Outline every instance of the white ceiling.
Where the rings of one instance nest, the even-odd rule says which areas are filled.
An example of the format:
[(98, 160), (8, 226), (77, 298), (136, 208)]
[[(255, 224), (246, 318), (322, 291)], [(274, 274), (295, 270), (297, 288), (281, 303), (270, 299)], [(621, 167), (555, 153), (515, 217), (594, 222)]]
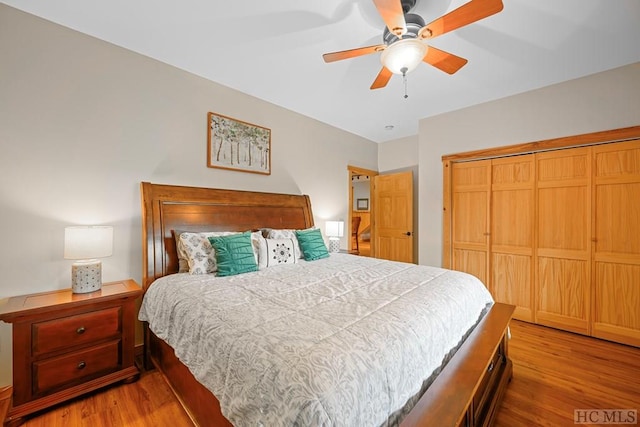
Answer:
[[(402, 77), (394, 76), (386, 88), (373, 91), (369, 88), (380, 69), (379, 53), (328, 64), (321, 59), (323, 53), (382, 43), (384, 25), (371, 0), (101, 0), (1, 0), (6, 4), (161, 61), (377, 142), (384, 141), (417, 134), (419, 119), (542, 87), (640, 61), (640, 0), (504, 0), (503, 12), (432, 40), (433, 46), (470, 60), (457, 74), (449, 75), (425, 63), (408, 75), (408, 98), (404, 99)], [(413, 10), (428, 22), (463, 4), (466, 0), (419, 0)], [(386, 125), (394, 125), (393, 130), (385, 130)], [(219, 106), (218, 112), (224, 113), (224, 106)]]

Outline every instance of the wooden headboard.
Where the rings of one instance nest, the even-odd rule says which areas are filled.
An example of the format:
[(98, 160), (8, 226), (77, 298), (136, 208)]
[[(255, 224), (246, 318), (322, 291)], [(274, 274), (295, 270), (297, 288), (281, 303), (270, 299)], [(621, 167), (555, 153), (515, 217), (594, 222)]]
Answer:
[(309, 196), (303, 195), (293, 195), (166, 185), (141, 182), (142, 210), (143, 262), (143, 286), (145, 290), (155, 279), (178, 271), (178, 261), (173, 230), (186, 231), (244, 231), (265, 228), (300, 229), (311, 227), (314, 223)]

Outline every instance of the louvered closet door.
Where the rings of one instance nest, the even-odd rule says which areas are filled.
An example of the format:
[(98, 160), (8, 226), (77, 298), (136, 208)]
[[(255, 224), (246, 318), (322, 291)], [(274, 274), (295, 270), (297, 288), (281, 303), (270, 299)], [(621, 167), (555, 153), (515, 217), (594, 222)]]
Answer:
[(594, 257), (593, 270), (594, 282), (593, 305), (593, 328), (592, 335), (599, 337), (633, 345), (640, 346), (640, 141), (625, 142), (593, 147), (594, 189)]
[(534, 236), (533, 227), (535, 210), (534, 203), (535, 166), (533, 154), (492, 160), (492, 172), (490, 253), (491, 259), (489, 289), (496, 301), (515, 305), (514, 318), (527, 321), (533, 321), (533, 274)]
[(452, 244), (453, 258), (452, 269), (469, 273), (477, 277), (487, 286), (489, 260), (488, 256), (489, 228), (489, 211), (491, 182), (491, 160), (462, 163), (452, 163)]
[(585, 334), (590, 332), (589, 327), (591, 259), (591, 148), (576, 148), (536, 154), (537, 194), (537, 249), (536, 266), (537, 284), (536, 319), (537, 323)]

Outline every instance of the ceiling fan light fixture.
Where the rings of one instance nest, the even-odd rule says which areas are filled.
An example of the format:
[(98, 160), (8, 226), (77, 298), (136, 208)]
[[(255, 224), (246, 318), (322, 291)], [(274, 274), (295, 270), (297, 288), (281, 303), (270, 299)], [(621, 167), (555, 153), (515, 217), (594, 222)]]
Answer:
[(414, 38), (410, 38), (397, 41), (387, 47), (381, 54), (381, 61), (384, 67), (388, 68), (392, 73), (402, 75), (412, 71), (422, 62), (428, 48), (426, 44), (419, 40)]

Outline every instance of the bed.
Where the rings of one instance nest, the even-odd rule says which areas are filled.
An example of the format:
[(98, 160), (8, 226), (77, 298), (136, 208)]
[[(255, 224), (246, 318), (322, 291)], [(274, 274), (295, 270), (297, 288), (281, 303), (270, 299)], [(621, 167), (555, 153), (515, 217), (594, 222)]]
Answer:
[[(427, 310), (416, 303), (426, 288), (459, 288), (458, 282), (472, 280), (460, 273), (339, 253), (317, 261), (299, 262), (294, 266), (279, 266), (219, 280), (211, 275), (192, 276), (179, 272), (175, 232), (234, 231), (235, 232), (258, 229), (307, 229), (313, 226), (313, 217), (308, 196), (160, 185), (145, 182), (141, 185), (143, 218), (143, 287), (146, 293), (140, 317), (148, 320), (150, 312), (164, 313), (159, 301), (180, 299), (179, 305), (214, 305), (228, 295), (255, 309), (238, 323), (246, 328), (225, 344), (225, 329), (195, 323), (206, 316), (192, 308), (145, 323), (145, 362), (161, 371), (197, 426), (257, 425), (263, 418), (240, 418), (234, 407), (253, 408), (252, 413), (270, 420), (265, 425), (352, 425), (363, 420), (355, 408), (379, 412), (379, 401), (397, 409), (386, 411), (388, 418), (372, 425), (490, 425), (513, 370), (508, 355), (508, 324), (514, 307), (497, 303), (444, 308), (445, 312), (468, 312), (467, 317), (474, 318), (470, 326), (456, 326), (459, 342), (438, 351), (445, 355), (435, 368), (426, 363), (417, 391), (414, 379), (404, 378), (407, 370), (422, 369), (423, 354), (434, 352), (424, 342), (403, 355), (402, 335), (423, 336), (434, 327), (417, 331), (425, 325), (402, 326), (415, 316), (401, 320), (401, 311), (439, 311), (435, 304)], [(288, 313), (286, 323), (310, 323), (304, 326), (317, 335), (285, 341), (273, 331), (280, 330), (279, 313)], [(406, 285), (402, 292), (395, 288), (393, 298), (382, 293), (388, 282), (379, 277), (374, 286), (359, 284), (362, 278), (383, 270)], [(216, 336), (216, 344), (208, 344), (208, 349), (184, 349), (176, 344), (177, 351), (166, 342), (192, 334), (197, 342), (204, 336)], [(264, 350), (251, 347), (262, 336), (277, 341), (278, 354), (270, 358), (255, 357)], [(270, 386), (300, 407), (315, 407), (304, 413), (292, 414), (268, 391)], [(276, 313), (267, 303), (275, 301), (280, 307), (278, 316), (269, 317), (269, 328), (261, 330), (262, 322), (250, 323), (266, 314), (252, 313), (265, 305), (266, 313)], [(293, 302), (282, 300), (280, 290), (288, 275), (301, 293), (286, 291), (295, 294)], [(248, 355), (242, 366), (260, 365), (256, 372), (265, 372), (258, 380), (239, 370), (236, 358)], [(336, 312), (323, 312), (334, 301), (326, 296), (337, 294), (352, 305)], [(284, 352), (297, 356), (295, 369), (277, 369)], [(357, 375), (340, 376), (344, 365), (360, 366), (365, 386), (358, 382)], [(411, 278), (419, 273), (434, 276), (429, 286), (411, 284)], [(321, 370), (303, 377), (309, 369), (300, 360), (314, 357)], [(315, 390), (321, 384), (332, 383), (331, 392), (320, 390), (317, 400), (308, 398), (308, 388)], [(237, 313), (219, 306), (217, 315), (232, 324)], [(388, 326), (386, 339), (380, 330), (358, 329), (368, 322)], [(409, 396), (387, 390), (414, 381)], [(207, 373), (203, 362), (220, 362), (222, 373)], [(178, 317), (188, 318), (187, 327), (172, 323)], [(369, 344), (393, 343), (373, 351)], [(379, 358), (392, 362), (383, 367), (377, 365)], [(336, 377), (322, 380), (327, 372), (337, 372)], [(313, 297), (301, 292), (311, 287), (315, 292)], [(476, 286), (477, 300), (485, 297)], [(347, 344), (356, 346), (340, 353)], [(362, 315), (356, 319), (351, 317), (354, 312)]]

